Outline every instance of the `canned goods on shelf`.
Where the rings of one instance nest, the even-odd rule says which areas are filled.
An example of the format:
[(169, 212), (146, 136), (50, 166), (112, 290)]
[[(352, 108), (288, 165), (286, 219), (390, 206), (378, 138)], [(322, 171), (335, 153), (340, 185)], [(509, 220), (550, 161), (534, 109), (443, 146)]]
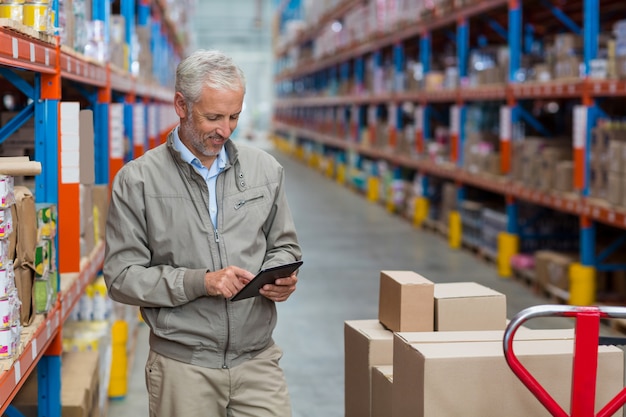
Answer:
[(10, 297), (8, 298), (0, 299), (0, 328), (10, 328), (13, 323), (13, 308), (14, 302)]
[(23, 6), (23, 21), (24, 25), (31, 27), (36, 30), (41, 31), (45, 31), (48, 29), (49, 17), (49, 4), (42, 2), (26, 2)]
[(23, 5), (20, 3), (0, 3), (0, 18), (10, 19), (17, 22), (23, 22)]
[(21, 331), (21, 326), (15, 325), (10, 328), (4, 329), (0, 329), (0, 358), (6, 358), (14, 356), (17, 352)]

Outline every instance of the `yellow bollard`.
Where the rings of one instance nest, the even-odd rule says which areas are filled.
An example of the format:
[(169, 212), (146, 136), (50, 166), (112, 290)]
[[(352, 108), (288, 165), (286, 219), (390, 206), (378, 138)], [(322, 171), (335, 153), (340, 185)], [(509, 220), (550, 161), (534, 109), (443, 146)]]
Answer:
[(109, 398), (123, 398), (127, 393), (128, 351), (127, 353), (128, 331), (128, 323), (122, 320), (118, 320), (113, 323), (111, 330), (112, 355), (111, 360), (111, 369), (108, 393)]
[(571, 305), (582, 306), (587, 306), (595, 304), (596, 284), (595, 268), (591, 266), (586, 266), (579, 263), (573, 263), (569, 269), (569, 280), (570, 284), (569, 299), (568, 303)]
[(413, 223), (416, 227), (420, 227), (423, 223), (428, 217), (429, 207), (429, 200), (425, 197), (415, 197), (415, 203), (413, 219)]
[(339, 184), (344, 185), (346, 180), (346, 169), (345, 164), (341, 163), (337, 163), (337, 173), (336, 182)]
[(331, 178), (332, 179), (334, 175), (334, 160), (328, 158), (326, 167), (326, 171), (325, 173), (327, 178)]
[(510, 258), (519, 252), (519, 236), (505, 232), (501, 232), (498, 236), (498, 247), (497, 262), (498, 274), (502, 277), (510, 277), (512, 274), (512, 269), (510, 263)]
[(386, 206), (386, 208), (387, 212), (391, 213), (395, 213), (396, 209), (395, 203), (393, 200), (393, 194), (391, 190), (387, 193)]
[(380, 180), (379, 178), (374, 176), (369, 176), (367, 183), (367, 200), (370, 202), (376, 202), (379, 200)]
[(461, 217), (459, 211), (454, 210), (449, 213), (449, 246), (455, 249), (460, 248), (462, 239), (462, 228)]
[(311, 168), (315, 169), (316, 170), (319, 168), (320, 164), (320, 155), (314, 152), (311, 155), (310, 161), (309, 161)]

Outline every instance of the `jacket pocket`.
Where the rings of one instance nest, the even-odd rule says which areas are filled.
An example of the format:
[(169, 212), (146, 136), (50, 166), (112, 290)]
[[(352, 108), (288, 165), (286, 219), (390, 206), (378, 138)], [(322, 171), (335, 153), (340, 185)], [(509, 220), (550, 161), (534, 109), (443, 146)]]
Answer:
[(245, 206), (249, 206), (256, 203), (262, 203), (262, 200), (266, 197), (262, 194), (254, 196), (240, 199), (235, 202), (233, 206), (234, 210), (238, 210)]
[(265, 348), (269, 342), (277, 321), (275, 304), (271, 301), (262, 296), (253, 298), (254, 307), (253, 308), (254, 313), (250, 319), (246, 321), (246, 331), (242, 333), (247, 335), (248, 345), (254, 350)]

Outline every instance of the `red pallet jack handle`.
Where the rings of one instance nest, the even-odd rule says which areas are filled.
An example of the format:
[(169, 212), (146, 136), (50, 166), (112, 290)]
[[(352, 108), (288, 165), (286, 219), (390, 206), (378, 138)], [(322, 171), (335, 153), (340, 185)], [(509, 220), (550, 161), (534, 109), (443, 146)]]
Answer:
[[(521, 381), (554, 417), (610, 417), (626, 403), (626, 388), (623, 389), (596, 414), (594, 414), (595, 401), (600, 318), (626, 318), (626, 308), (620, 307), (585, 307), (558, 305), (541, 305), (528, 308), (518, 313), (511, 321), (505, 330), (503, 344), (505, 358), (509, 366)], [(520, 362), (513, 352), (513, 341), (516, 331), (523, 323), (532, 318), (548, 316), (555, 317), (567, 317), (576, 319), (575, 330), (571, 396), (571, 415), (567, 414), (563, 409), (545, 389)]]

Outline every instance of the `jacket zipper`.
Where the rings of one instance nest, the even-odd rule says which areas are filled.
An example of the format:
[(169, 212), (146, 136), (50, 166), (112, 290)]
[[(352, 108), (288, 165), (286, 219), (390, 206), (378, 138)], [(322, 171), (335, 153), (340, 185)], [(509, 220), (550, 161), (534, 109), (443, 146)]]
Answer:
[(241, 200), (236, 203), (235, 202), (234, 209), (237, 210), (247, 203), (250, 202), (263, 198), (263, 195), (261, 195), (245, 200)]
[[(226, 314), (226, 340), (224, 352), (223, 357), (222, 369), (228, 369), (227, 361), (227, 357), (230, 343), (230, 324), (229, 303), (229, 299), (224, 299), (224, 303)], [(219, 180), (216, 185), (216, 192), (221, 185), (221, 190), (217, 194), (217, 196), (223, 196), (223, 179), (224, 171), (219, 175), (218, 180)], [(219, 248), (220, 239), (220, 235), (217, 225), (214, 229), (214, 241), (217, 243), (218, 251), (221, 252)], [(217, 222), (219, 225), (219, 219), (221, 216), (220, 210), (218, 210), (218, 218)], [(222, 257), (220, 253), (220, 263)]]
[(229, 305), (228, 306), (229, 301), (226, 299), (224, 299), (225, 307), (226, 308), (227, 334), (226, 347), (224, 350), (223, 362), (222, 369), (228, 369), (227, 360), (227, 354), (230, 342), (230, 316), (228, 311)]

